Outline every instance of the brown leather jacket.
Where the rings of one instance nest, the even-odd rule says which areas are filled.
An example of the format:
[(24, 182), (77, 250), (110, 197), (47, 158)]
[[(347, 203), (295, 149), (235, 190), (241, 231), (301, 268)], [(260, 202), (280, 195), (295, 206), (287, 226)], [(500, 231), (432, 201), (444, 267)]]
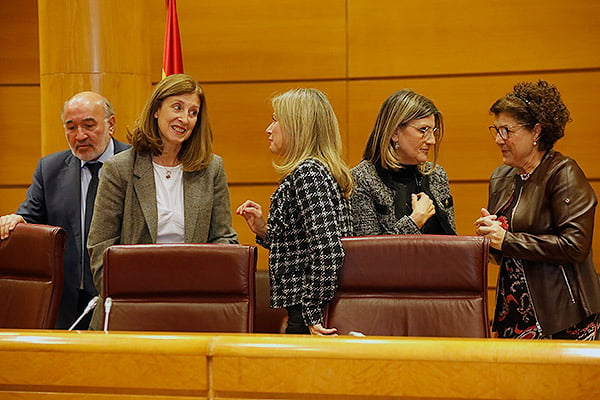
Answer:
[[(572, 326), (592, 314), (600, 312), (600, 283), (593, 264), (591, 250), (597, 197), (584, 174), (575, 161), (551, 149), (546, 154), (540, 164), (524, 184), (511, 219), (511, 226), (504, 239), (501, 252), (502, 256), (520, 259), (524, 262), (525, 273), (535, 313), (544, 335), (551, 335)], [(516, 170), (503, 164), (494, 171), (490, 180), (488, 211), (495, 213), (508, 202), (515, 187)]]

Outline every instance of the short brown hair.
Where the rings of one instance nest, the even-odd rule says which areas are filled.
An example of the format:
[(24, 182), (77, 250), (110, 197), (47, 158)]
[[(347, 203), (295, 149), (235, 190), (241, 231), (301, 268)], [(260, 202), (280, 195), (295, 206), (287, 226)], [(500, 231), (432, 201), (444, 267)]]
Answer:
[(540, 150), (545, 151), (551, 149), (558, 140), (564, 136), (564, 129), (567, 122), (571, 121), (569, 111), (563, 102), (559, 91), (555, 86), (542, 79), (537, 82), (521, 82), (514, 85), (513, 92), (507, 94), (495, 102), (490, 108), (490, 113), (497, 115), (503, 112), (511, 115), (521, 124), (532, 130), (538, 122), (542, 128), (538, 141)]

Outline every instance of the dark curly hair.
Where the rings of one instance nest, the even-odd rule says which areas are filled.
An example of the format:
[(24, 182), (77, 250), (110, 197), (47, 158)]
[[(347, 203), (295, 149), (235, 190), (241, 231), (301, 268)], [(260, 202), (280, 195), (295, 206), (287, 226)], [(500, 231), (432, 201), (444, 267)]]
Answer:
[(567, 122), (571, 121), (570, 114), (562, 100), (558, 89), (553, 85), (542, 79), (537, 82), (519, 82), (513, 88), (513, 92), (507, 94), (495, 102), (490, 109), (490, 113), (497, 115), (503, 112), (511, 114), (518, 122), (531, 129), (538, 123), (542, 126), (542, 130), (538, 141), (540, 150), (545, 151), (551, 149), (558, 140), (564, 136), (564, 129)]

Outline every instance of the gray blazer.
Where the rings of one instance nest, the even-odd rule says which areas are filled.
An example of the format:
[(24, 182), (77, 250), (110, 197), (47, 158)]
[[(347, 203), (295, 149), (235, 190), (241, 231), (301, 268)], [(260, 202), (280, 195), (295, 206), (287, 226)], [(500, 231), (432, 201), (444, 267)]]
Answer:
[[(138, 154), (135, 150), (130, 149), (114, 157), (106, 162), (100, 179), (93, 217), (88, 238), (88, 248), (90, 255), (90, 263), (95, 285), (99, 294), (103, 296), (103, 254), (105, 249), (114, 244), (133, 244), (156, 243), (158, 227), (158, 215), (153, 167), (150, 154)], [(237, 243), (237, 235), (231, 225), (231, 212), (229, 194), (222, 159), (215, 155), (207, 168), (201, 171), (183, 173), (185, 243)], [(92, 320), (91, 329), (101, 329), (101, 307), (97, 307)]]
[[(352, 205), (354, 236), (405, 234), (420, 234), (419, 228), (408, 215), (397, 220), (394, 210), (394, 192), (381, 179), (374, 165), (368, 160), (364, 160), (351, 170), (355, 184), (351, 201)], [(441, 166), (437, 165), (431, 175), (426, 176), (440, 222), (448, 234), (456, 234), (453, 200), (450, 192), (447, 174)]]

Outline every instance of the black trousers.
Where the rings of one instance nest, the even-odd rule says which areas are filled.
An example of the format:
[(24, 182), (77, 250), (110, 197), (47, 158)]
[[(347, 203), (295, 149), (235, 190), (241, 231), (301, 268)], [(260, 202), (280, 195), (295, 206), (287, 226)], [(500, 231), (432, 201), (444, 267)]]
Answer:
[(294, 305), (286, 308), (288, 314), (288, 318), (287, 327), (285, 333), (288, 334), (310, 334), (309, 328), (304, 322), (302, 315), (302, 309), (301, 305)]

